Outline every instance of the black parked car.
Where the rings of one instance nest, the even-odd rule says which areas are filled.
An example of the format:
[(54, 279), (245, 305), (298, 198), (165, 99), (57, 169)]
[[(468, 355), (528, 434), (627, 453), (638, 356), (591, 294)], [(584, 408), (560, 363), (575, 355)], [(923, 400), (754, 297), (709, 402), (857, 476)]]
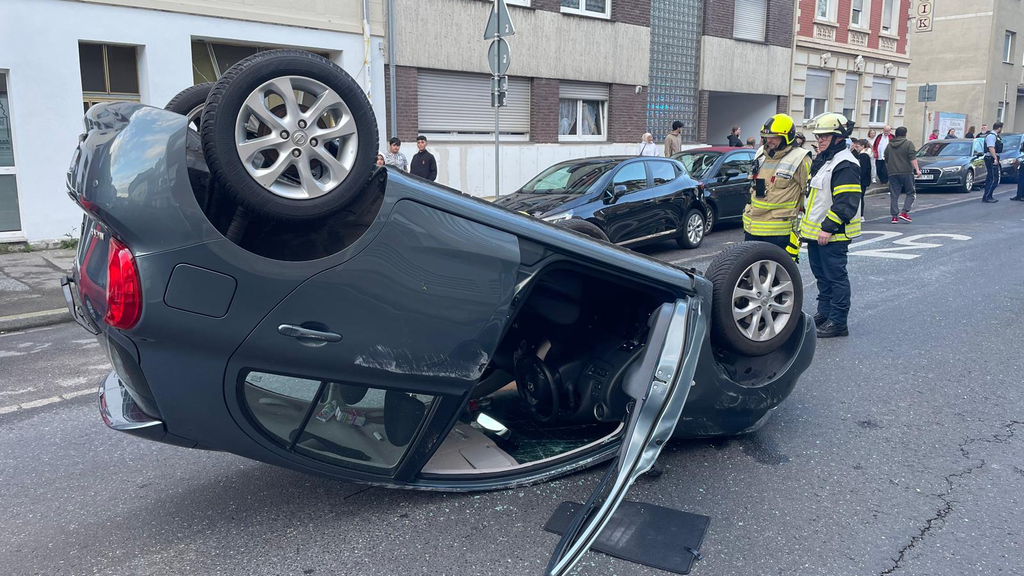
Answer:
[[(226, 451), (279, 466), (350, 481), (438, 490), (489, 490), (541, 482), (612, 459), (598, 490), (559, 544), (546, 574), (569, 572), (598, 536), (637, 477), (650, 470), (665, 442), (673, 438), (731, 435), (757, 430), (788, 396), (814, 356), (815, 326), (802, 311), (802, 275), (785, 252), (767, 243), (742, 243), (718, 255), (704, 276), (500, 207), (392, 169), (372, 167), (379, 133), (372, 109), (355, 80), (329, 61), (302, 51), (263, 51), (236, 64), (208, 91), (197, 132), (185, 115), (132, 102), (91, 106), (67, 179), (69, 195), (85, 211), (82, 244), (94, 263), (85, 280), (81, 261), (62, 285), (73, 317), (103, 344), (115, 368), (99, 388), (99, 410), (107, 426), (128, 434), (184, 447)], [(659, 176), (691, 189), (674, 161), (619, 160), (608, 166), (602, 181), (630, 168), (612, 207)], [(196, 102), (186, 102), (174, 109), (188, 115)]]
[(1001, 167), (1001, 181), (1010, 182), (1016, 182), (1018, 178), (1022, 162), (1024, 162), (1024, 154), (1022, 154), (1022, 146), (1024, 146), (1024, 134), (1018, 133), (1002, 134), (1001, 138), (1003, 142), (1003, 152), (999, 154)]
[(544, 220), (562, 225), (599, 239), (630, 247), (674, 238), (681, 248), (697, 248), (705, 235), (705, 207), (699, 196), (698, 183), (689, 177), (681, 164), (671, 159), (646, 157), (597, 157), (559, 163), (546, 169), (513, 194), (499, 198), (495, 204), (511, 210), (526, 213)]
[(934, 140), (925, 144), (918, 149), (916, 156), (922, 175), (915, 177), (915, 187), (919, 190), (925, 190), (946, 187), (954, 187), (963, 192), (969, 192), (986, 181), (987, 173), (983, 156), (975, 157), (972, 153), (973, 140), (963, 139), (952, 139), (950, 140)]
[(682, 163), (692, 177), (700, 182), (704, 189), (704, 199), (707, 209), (705, 217), (707, 234), (711, 231), (716, 223), (722, 221), (739, 221), (749, 198), (750, 184), (749, 175), (753, 167), (755, 150), (747, 148), (723, 147), (705, 147), (686, 150), (673, 156)]

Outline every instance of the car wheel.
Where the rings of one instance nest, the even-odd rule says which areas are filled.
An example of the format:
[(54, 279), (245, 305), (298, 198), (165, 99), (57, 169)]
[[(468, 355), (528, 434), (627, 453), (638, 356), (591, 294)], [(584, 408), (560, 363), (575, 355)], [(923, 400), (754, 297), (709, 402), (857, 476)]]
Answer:
[(971, 192), (974, 188), (974, 175), (972, 170), (968, 170), (965, 176), (963, 187), (962, 191), (966, 193)]
[(750, 356), (761, 356), (772, 352), (788, 339), (797, 327), (802, 311), (802, 279), (798, 268), (789, 255), (779, 247), (765, 242), (746, 242), (734, 246), (718, 255), (711, 264), (705, 275), (713, 283), (711, 335), (713, 344), (739, 354)]
[(202, 83), (185, 89), (180, 92), (171, 99), (164, 108), (166, 110), (186, 116), (188, 120), (188, 124), (190, 128), (197, 131), (200, 129), (201, 116), (207, 98), (212, 90), (214, 83)]
[(715, 217), (715, 212), (712, 206), (708, 205), (705, 211), (705, 230), (704, 235), (706, 236), (712, 232), (713, 227), (716, 222)]
[(355, 80), (339, 67), (325, 58), (300, 50), (273, 50), (258, 53), (242, 60), (228, 70), (212, 89), (202, 114), (201, 131), (204, 155), (212, 173), (239, 205), (257, 217), (301, 221), (326, 217), (343, 208), (363, 189), (375, 170), (374, 161), (378, 146), (377, 123), (370, 103)]
[(682, 235), (677, 237), (676, 241), (679, 246), (684, 249), (693, 249), (699, 247), (703, 240), (706, 229), (706, 223), (704, 210), (697, 208), (691, 208), (684, 217)]
[(609, 238), (601, 228), (591, 222), (573, 217), (572, 219), (564, 220), (557, 222), (556, 225), (582, 234), (598, 240), (609, 242)]

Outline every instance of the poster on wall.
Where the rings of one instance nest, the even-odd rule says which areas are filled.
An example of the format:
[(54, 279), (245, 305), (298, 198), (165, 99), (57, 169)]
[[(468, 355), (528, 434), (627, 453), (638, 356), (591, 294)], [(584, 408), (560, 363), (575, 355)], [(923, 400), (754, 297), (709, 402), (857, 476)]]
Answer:
[(939, 112), (934, 115), (935, 120), (933, 126), (939, 130), (939, 138), (944, 138), (950, 129), (954, 130), (957, 138), (963, 138), (966, 132), (967, 115), (963, 114), (943, 112)]

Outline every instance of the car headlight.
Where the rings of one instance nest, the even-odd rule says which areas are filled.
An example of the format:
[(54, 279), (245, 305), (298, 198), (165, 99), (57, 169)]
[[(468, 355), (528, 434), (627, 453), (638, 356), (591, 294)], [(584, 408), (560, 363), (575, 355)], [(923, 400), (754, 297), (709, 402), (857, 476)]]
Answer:
[(1018, 162), (1018, 158), (1009, 158), (1001, 160), (1001, 165), (1006, 166), (1010, 166), (1014, 165)]
[(567, 211), (547, 216), (543, 218), (544, 221), (553, 223), (573, 218), (574, 214), (572, 210)]
[(944, 174), (950, 174), (957, 173), (963, 170), (963, 166), (954, 166), (952, 167), (942, 168), (941, 171)]

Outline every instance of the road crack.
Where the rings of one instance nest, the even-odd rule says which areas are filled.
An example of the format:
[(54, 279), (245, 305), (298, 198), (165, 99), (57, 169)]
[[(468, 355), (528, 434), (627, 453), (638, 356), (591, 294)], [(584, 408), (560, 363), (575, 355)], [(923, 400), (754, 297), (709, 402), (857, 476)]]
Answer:
[(891, 558), (893, 565), (879, 574), (883, 576), (890, 575), (901, 569), (908, 554), (923, 541), (930, 532), (940, 529), (945, 525), (946, 519), (954, 510), (954, 506), (957, 502), (952, 496), (956, 487), (956, 482), (972, 474), (985, 466), (985, 460), (981, 458), (973, 459), (968, 448), (975, 443), (991, 443), (1002, 444), (1013, 438), (1017, 426), (1024, 426), (1024, 421), (1011, 421), (1004, 425), (1005, 432), (994, 434), (986, 437), (968, 438), (958, 446), (961, 456), (971, 464), (957, 472), (948, 475), (944, 478), (947, 484), (946, 491), (932, 495), (941, 500), (942, 506), (929, 518), (925, 522), (918, 534), (914, 535), (907, 544), (900, 549), (895, 557)]

